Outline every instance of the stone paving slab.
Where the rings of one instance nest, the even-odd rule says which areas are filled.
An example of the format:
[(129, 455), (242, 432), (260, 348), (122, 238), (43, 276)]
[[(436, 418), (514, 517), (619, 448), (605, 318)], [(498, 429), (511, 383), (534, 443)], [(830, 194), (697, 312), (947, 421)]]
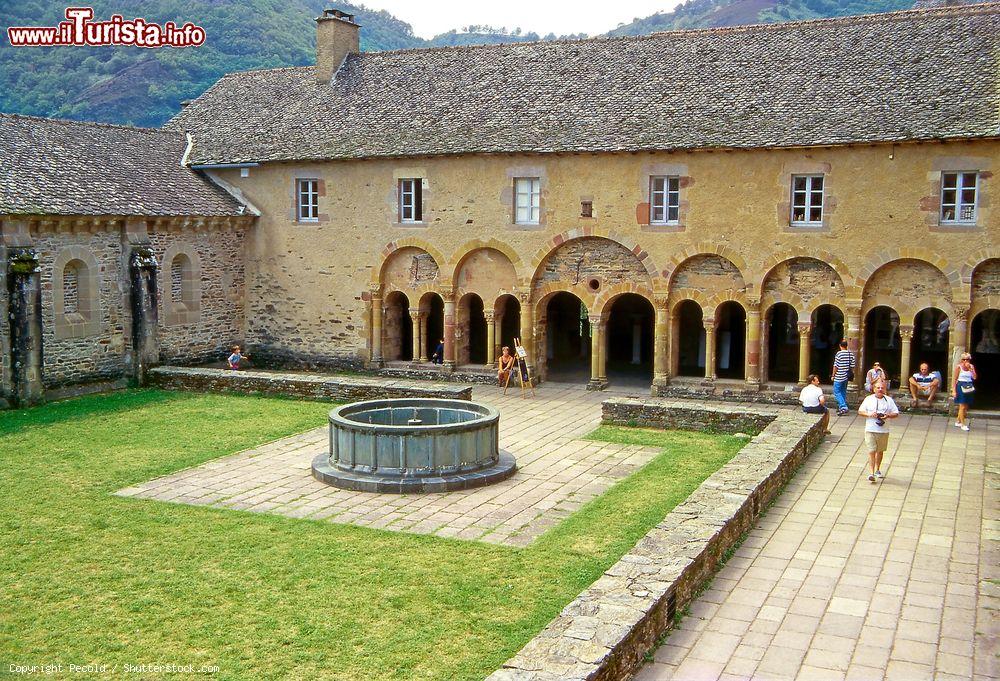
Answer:
[(863, 419), (853, 416), (833, 419), (833, 434), (809, 459), (711, 584), (635, 678), (639, 680), (728, 681), (736, 679), (982, 680), (999, 678), (1000, 554), (998, 540), (1000, 423), (985, 420), (973, 421), (973, 430), (965, 434), (944, 417), (904, 416), (895, 422), (883, 469), (887, 479), (873, 486), (864, 473)]
[(328, 447), (328, 430), (325, 426), (118, 491), (117, 495), (282, 515), (518, 546), (525, 546), (575, 510), (651, 460), (660, 451), (655, 448), (580, 440), (601, 423), (601, 402), (609, 393), (588, 393), (579, 386), (548, 384), (539, 387), (535, 398), (522, 399), (516, 390), (503, 397), (494, 387), (476, 387), (474, 398), (500, 408), (500, 447), (515, 455), (519, 471), (506, 481), (483, 488), (439, 494), (404, 495), (357, 492), (337, 489), (315, 480), (311, 474), (311, 458)]

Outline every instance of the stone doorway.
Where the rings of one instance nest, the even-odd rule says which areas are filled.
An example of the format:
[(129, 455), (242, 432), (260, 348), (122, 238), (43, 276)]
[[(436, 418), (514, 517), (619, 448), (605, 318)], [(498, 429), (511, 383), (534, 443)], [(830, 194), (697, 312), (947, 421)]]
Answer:
[(580, 298), (568, 292), (558, 292), (553, 295), (546, 304), (545, 349), (547, 363), (546, 378), (551, 381), (574, 382), (586, 383), (590, 378), (590, 365), (591, 331), (587, 308)]

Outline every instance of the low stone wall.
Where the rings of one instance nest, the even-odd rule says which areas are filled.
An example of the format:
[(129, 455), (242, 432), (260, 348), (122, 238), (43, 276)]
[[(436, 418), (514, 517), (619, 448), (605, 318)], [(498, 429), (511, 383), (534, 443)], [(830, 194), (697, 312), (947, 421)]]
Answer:
[(496, 373), (489, 371), (472, 371), (461, 369), (456, 369), (452, 371), (446, 371), (435, 366), (422, 366), (410, 367), (388, 366), (377, 370), (378, 376), (410, 379), (423, 381), (428, 380), (492, 385), (496, 384)]
[(425, 397), (471, 400), (472, 387), (450, 384), (380, 379), (362, 377), (253, 371), (234, 371), (226, 369), (175, 367), (154, 367), (148, 374), (151, 385), (165, 389), (291, 396), (339, 401), (354, 401), (384, 398)]
[(672, 400), (615, 398), (604, 403), (604, 417), (608, 423), (632, 423), (656, 427), (695, 427), (702, 431), (707, 423), (720, 432), (760, 432), (727, 464), (708, 478), (681, 504), (557, 616), (548, 626), (489, 678), (493, 681), (577, 679), (600, 680), (629, 678), (637, 669), (701, 586), (717, 569), (722, 557), (752, 525), (802, 461), (824, 437), (818, 417), (791, 410), (697, 405)]

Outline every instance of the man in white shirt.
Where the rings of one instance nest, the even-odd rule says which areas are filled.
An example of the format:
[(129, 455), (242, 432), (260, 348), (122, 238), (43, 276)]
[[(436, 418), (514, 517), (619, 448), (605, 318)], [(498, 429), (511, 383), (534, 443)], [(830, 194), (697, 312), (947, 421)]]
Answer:
[(830, 434), (829, 425), (829, 412), (825, 404), (825, 396), (821, 387), (819, 377), (815, 374), (811, 374), (807, 383), (800, 393), (799, 399), (802, 404), (803, 413), (823, 414), (823, 418), (821, 422), (825, 434)]
[(874, 392), (865, 398), (858, 411), (859, 415), (866, 417), (865, 440), (869, 450), (869, 463), (871, 472), (867, 479), (873, 483), (884, 477), (880, 469), (884, 453), (888, 444), (889, 430), (886, 421), (899, 417), (899, 410), (892, 398), (885, 394), (885, 382), (878, 382), (874, 387)]

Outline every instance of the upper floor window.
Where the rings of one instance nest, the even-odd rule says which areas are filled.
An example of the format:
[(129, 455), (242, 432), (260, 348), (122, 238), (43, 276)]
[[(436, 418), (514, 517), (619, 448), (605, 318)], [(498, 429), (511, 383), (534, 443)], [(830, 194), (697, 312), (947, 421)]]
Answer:
[(941, 213), (941, 222), (952, 223), (976, 223), (978, 193), (978, 172), (947, 172), (942, 174)]
[(297, 220), (303, 222), (315, 222), (319, 220), (318, 205), (318, 198), (319, 194), (318, 187), (319, 181), (315, 179), (297, 179), (296, 184), (297, 206)]
[(407, 223), (416, 223), (422, 221), (422, 180), (419, 178), (399, 179), (399, 216), (400, 222)]
[(652, 177), (651, 181), (650, 204), (650, 224), (677, 224), (679, 219), (679, 177)]
[(792, 180), (791, 223), (795, 225), (819, 225), (823, 223), (824, 175), (794, 175)]
[(540, 178), (515, 178), (515, 223), (520, 224), (538, 224), (540, 216)]

